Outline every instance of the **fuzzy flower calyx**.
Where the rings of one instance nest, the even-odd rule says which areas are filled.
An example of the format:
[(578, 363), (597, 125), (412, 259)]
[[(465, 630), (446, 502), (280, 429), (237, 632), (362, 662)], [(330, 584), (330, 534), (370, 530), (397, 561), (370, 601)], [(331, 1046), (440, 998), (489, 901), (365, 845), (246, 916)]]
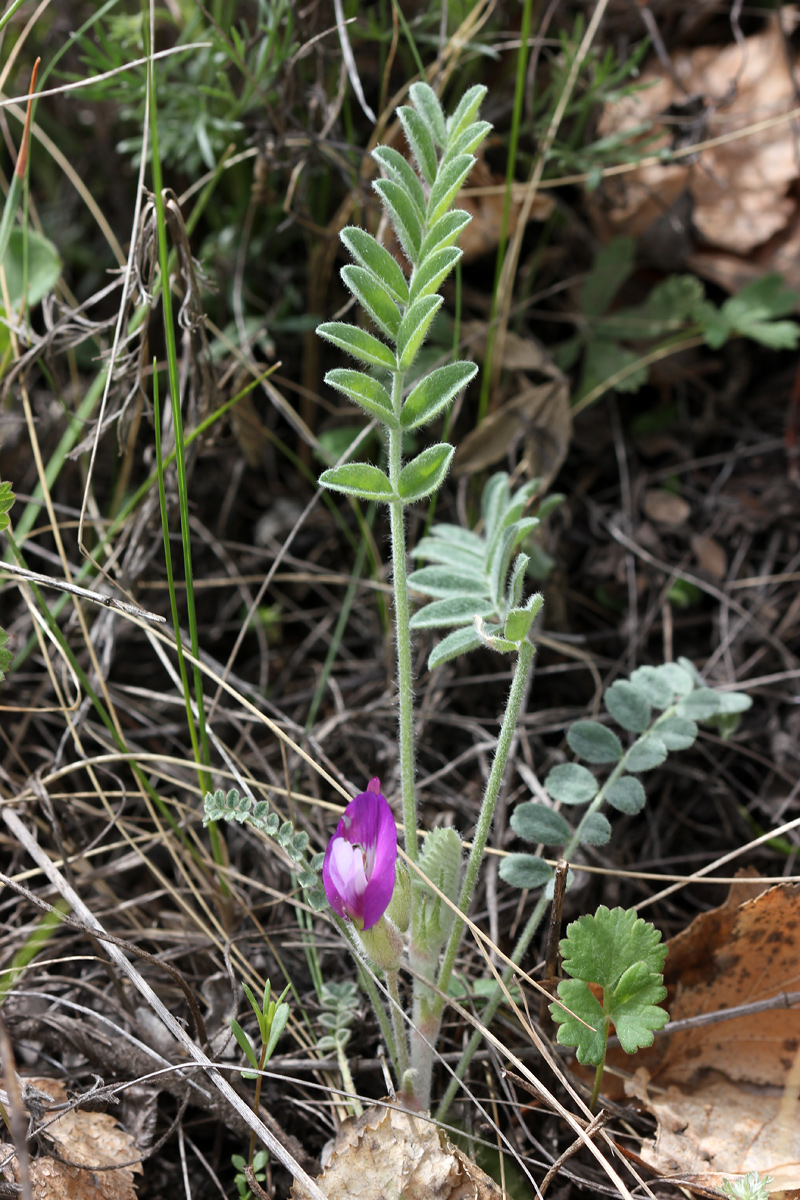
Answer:
[(366, 791), (358, 795), (348, 805), (326, 850), (322, 872), (324, 889), (333, 911), (343, 918), (349, 918), (360, 930), (368, 930), (380, 920), (391, 900), (395, 882), (395, 867), (397, 856), (397, 832), (390, 806), (380, 791), (380, 779), (372, 778)]

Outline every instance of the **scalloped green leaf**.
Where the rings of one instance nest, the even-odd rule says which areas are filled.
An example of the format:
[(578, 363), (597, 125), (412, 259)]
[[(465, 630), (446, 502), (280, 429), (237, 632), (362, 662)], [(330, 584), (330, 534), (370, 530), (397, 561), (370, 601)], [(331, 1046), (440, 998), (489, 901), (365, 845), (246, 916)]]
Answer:
[(625, 766), (628, 771), (637, 773), (649, 771), (662, 764), (667, 758), (667, 748), (664, 742), (656, 733), (651, 732), (636, 740), (625, 755)]
[(629, 732), (640, 733), (646, 729), (650, 722), (650, 706), (645, 694), (632, 683), (625, 681), (617, 681), (608, 688), (604, 697), (605, 707), (617, 723)]
[(317, 334), (335, 345), (366, 365), (380, 367), (392, 371), (398, 369), (395, 355), (385, 344), (363, 329), (341, 322), (330, 322), (319, 325), (316, 330)]
[(600, 812), (590, 812), (585, 815), (578, 828), (578, 836), (582, 844), (594, 846), (605, 846), (611, 839), (612, 829), (608, 819)]
[(392, 180), (381, 179), (374, 181), (373, 187), (380, 197), (382, 203), (388, 214), (393, 227), (406, 256), (413, 265), (417, 262), (422, 239), (422, 223), (411, 197), (405, 188)]
[(605, 799), (613, 808), (620, 812), (631, 815), (636, 814), (644, 808), (646, 801), (645, 789), (639, 780), (629, 775), (624, 775), (609, 785), (605, 792)]
[(396, 302), (403, 305), (408, 304), (409, 294), (408, 283), (401, 267), (387, 249), (366, 231), (354, 226), (347, 226), (340, 232), (340, 239), (359, 264), (379, 279)]
[(431, 652), (428, 659), (428, 670), (431, 671), (435, 668), (463, 654), (469, 653), (483, 645), (482, 640), (472, 625), (454, 630), (441, 640)]
[(523, 889), (532, 889), (541, 887), (547, 883), (553, 874), (552, 870), (544, 860), (536, 856), (523, 853), (515, 853), (507, 856), (500, 864), (499, 871), (500, 877), (507, 883), (512, 886)]
[(393, 491), (388, 477), (376, 467), (362, 463), (346, 463), (323, 472), (319, 479), (320, 484), (332, 489), (367, 500), (386, 501), (393, 499)]
[(408, 106), (401, 106), (396, 111), (402, 125), (410, 149), (420, 173), (427, 184), (432, 185), (436, 177), (438, 161), (433, 138), (424, 118), (414, 109)]
[(632, 962), (644, 962), (649, 972), (662, 973), (668, 947), (661, 941), (661, 934), (652, 924), (637, 916), (636, 911), (617, 908), (611, 910), (601, 904), (593, 915), (584, 915), (568, 925), (566, 938), (561, 940), (560, 947), (565, 972), (572, 977), (614, 988)]
[(425, 221), (426, 203), (425, 194), (421, 183), (412, 166), (404, 156), (391, 147), (379, 146), (372, 153), (372, 157), (384, 170), (389, 179), (403, 188), (410, 197), (416, 209), (420, 222)]
[(558, 1027), (556, 1040), (560, 1044), (576, 1048), (576, 1055), (580, 1064), (597, 1066), (603, 1059), (606, 1047), (605, 1024), (605, 1014), (602, 1006), (584, 981), (572, 979), (559, 981), (558, 996), (564, 1005), (554, 1002), (549, 1005), (550, 1014)]
[(698, 735), (698, 728), (696, 723), (689, 718), (677, 716), (669, 716), (658, 722), (656, 729), (657, 736), (661, 738), (668, 751), (677, 751), (687, 749), (693, 744)]
[(371, 376), (353, 369), (337, 368), (328, 372), (325, 377), (325, 382), (341, 392), (370, 415), (376, 417), (385, 424), (392, 426), (396, 425), (389, 393), (380, 383)]
[(476, 160), (473, 155), (457, 155), (442, 165), (431, 188), (427, 208), (427, 224), (431, 226), (448, 211), (473, 167)]
[(396, 340), (397, 344), (397, 362), (400, 370), (405, 371), (411, 366), (420, 348), (428, 333), (432, 322), (443, 302), (442, 296), (423, 296), (409, 306), (400, 324)]
[(366, 269), (357, 265), (348, 264), (341, 269), (341, 277), (346, 286), (379, 329), (390, 339), (395, 339), (401, 322), (401, 314), (396, 303), (384, 286)]
[(532, 802), (524, 802), (517, 805), (510, 818), (511, 827), (518, 836), (531, 843), (552, 846), (561, 846), (566, 844), (571, 835), (570, 827), (564, 818), (556, 811), (544, 805)]
[(553, 767), (544, 780), (544, 786), (550, 796), (559, 803), (570, 805), (583, 805), (592, 801), (599, 790), (599, 785), (593, 773), (579, 764), (565, 763)]
[(616, 734), (605, 726), (593, 721), (577, 721), (570, 728), (567, 734), (567, 741), (574, 753), (588, 762), (602, 764), (618, 762), (623, 757), (623, 748)]
[(464, 387), (474, 378), (478, 371), (476, 364), (463, 361), (457, 361), (436, 369), (424, 377), (412, 390), (403, 405), (400, 416), (400, 424), (405, 429), (414, 429), (432, 420), (450, 404)]
[(451, 271), (462, 255), (461, 250), (454, 246), (437, 250), (420, 261), (420, 265), (415, 270), (410, 284), (409, 293), (411, 302), (422, 296), (435, 293), (443, 281)]

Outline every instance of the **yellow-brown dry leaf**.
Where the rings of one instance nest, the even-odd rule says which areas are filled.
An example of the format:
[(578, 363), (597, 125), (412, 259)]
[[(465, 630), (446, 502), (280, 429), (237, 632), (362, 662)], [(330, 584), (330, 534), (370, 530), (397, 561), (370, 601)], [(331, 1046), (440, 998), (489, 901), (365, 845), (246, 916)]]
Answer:
[[(642, 1146), (642, 1157), (657, 1171), (668, 1175), (689, 1173), (696, 1181), (712, 1188), (717, 1178), (755, 1170), (773, 1176), (775, 1189), (800, 1186), (800, 1008), (782, 1006), (720, 1022), (688, 1028), (657, 1039), (653, 1047), (637, 1055), (635, 1062), (616, 1051), (608, 1061), (627, 1070), (637, 1066), (637, 1081), (627, 1089), (644, 1101), (660, 1122), (658, 1137)], [(800, 884), (778, 885), (740, 904), (742, 891), (760, 886), (757, 881), (737, 885), (725, 905), (701, 916), (669, 943), (665, 979), (669, 994), (666, 1003), (672, 1021), (765, 1000), (800, 989)]]
[(724, 579), (727, 572), (727, 558), (724, 548), (715, 538), (705, 535), (692, 535), (690, 541), (691, 547), (700, 567), (706, 571), (714, 578), (720, 580)]
[(683, 498), (669, 491), (662, 489), (652, 489), (645, 493), (642, 506), (645, 514), (649, 519), (658, 523), (674, 526), (679, 526), (685, 524), (691, 513), (691, 507)]
[[(329, 1200), (470, 1200), (502, 1200), (502, 1193), (495, 1182), (448, 1141), (445, 1134), (428, 1120), (378, 1104), (365, 1111), (361, 1117), (346, 1121), (339, 1132), (328, 1164), (317, 1181)], [(305, 1200), (306, 1194), (296, 1183), (291, 1192), (291, 1200)]]
[[(88, 1167), (67, 1165), (48, 1155), (41, 1155), (29, 1161), (33, 1200), (135, 1200), (134, 1173), (143, 1173), (140, 1163), (111, 1170), (93, 1171), (90, 1166), (110, 1167), (136, 1158), (138, 1152), (133, 1138), (121, 1130), (115, 1118), (108, 1114), (69, 1110), (47, 1125), (46, 1134), (54, 1143), (58, 1152), (63, 1158)], [(47, 1094), (58, 1104), (67, 1101), (66, 1091), (60, 1080), (46, 1079), (25, 1079), (26, 1083)], [(18, 1160), (14, 1158), (11, 1165), (16, 1181), (20, 1178)]]
[[(639, 235), (670, 209), (686, 187), (693, 201), (691, 222), (704, 242), (743, 256), (785, 228), (799, 210), (796, 201), (787, 194), (798, 173), (795, 130), (790, 120), (741, 138), (723, 142), (698, 153), (697, 161), (649, 165), (613, 181), (605, 191), (606, 208), (594, 210), (598, 225), (609, 236), (614, 233)], [(677, 51), (670, 57), (674, 81), (660, 65), (643, 71), (639, 82), (652, 85), (605, 109), (598, 129), (602, 136), (617, 134), (641, 122), (653, 121), (658, 129), (660, 115), (671, 105), (681, 106), (688, 96), (701, 96), (706, 111), (694, 130), (694, 142), (723, 137), (788, 112), (797, 102), (780, 26), (775, 18), (762, 33), (724, 47), (716, 46)], [(655, 143), (642, 149), (647, 155), (672, 146), (675, 117), (661, 124), (664, 132)]]

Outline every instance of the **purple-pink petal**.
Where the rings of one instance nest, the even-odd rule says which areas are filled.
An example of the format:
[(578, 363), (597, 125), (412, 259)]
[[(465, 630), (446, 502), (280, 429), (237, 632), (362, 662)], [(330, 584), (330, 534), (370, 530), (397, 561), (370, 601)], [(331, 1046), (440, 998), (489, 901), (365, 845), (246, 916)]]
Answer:
[(380, 785), (378, 778), (370, 780), (369, 790), (358, 795), (347, 807), (327, 848), (323, 865), (323, 882), (327, 897), (337, 915), (356, 921), (364, 929), (369, 929), (381, 918), (391, 899), (394, 887), (397, 852), (397, 837), (395, 823), (388, 803), (379, 791)]

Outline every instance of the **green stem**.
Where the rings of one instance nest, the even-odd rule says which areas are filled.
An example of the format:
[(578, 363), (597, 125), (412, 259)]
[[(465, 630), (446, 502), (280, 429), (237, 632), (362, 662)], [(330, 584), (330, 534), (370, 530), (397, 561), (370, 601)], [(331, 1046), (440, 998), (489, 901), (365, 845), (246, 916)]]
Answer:
[[(399, 477), (402, 465), (402, 432), (399, 427), (388, 429), (388, 459), (389, 477), (395, 497), (390, 503), (390, 511), (395, 609), (398, 702), (399, 710), (399, 749), (405, 845), (406, 854), (415, 863), (418, 859), (418, 839), (414, 776), (413, 686), (410, 623), (410, 608), (408, 595), (404, 515), (403, 504), (398, 494)], [(398, 371), (393, 374), (392, 403), (395, 416), (399, 417), (402, 401), (404, 372)]]
[(360, 1117), (363, 1112), (363, 1107), (356, 1094), (354, 1081), (350, 1069), (348, 1059), (343, 1046), (337, 1041), (336, 1046), (337, 1058), (343, 1085), (344, 1091), (348, 1093), (348, 1101), (355, 1117)]
[(391, 1002), (390, 1006), (392, 1022), (397, 1052), (397, 1068), (399, 1081), (402, 1085), (409, 1067), (406, 1035), (403, 1023), (402, 1010), (399, 991), (397, 971), (386, 971), (385, 976)]

